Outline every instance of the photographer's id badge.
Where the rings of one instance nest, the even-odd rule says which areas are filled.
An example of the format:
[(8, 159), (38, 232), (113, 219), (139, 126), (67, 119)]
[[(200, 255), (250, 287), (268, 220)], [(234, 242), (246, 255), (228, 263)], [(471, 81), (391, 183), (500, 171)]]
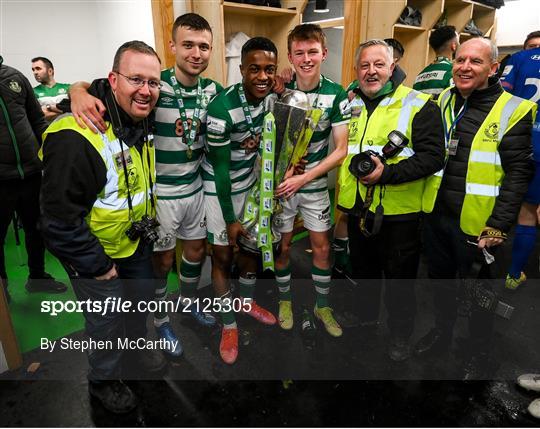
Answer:
[(449, 140), (448, 147), (448, 153), (450, 156), (454, 156), (456, 155), (459, 142), (459, 138), (452, 138)]
[(133, 161), (129, 149), (120, 152), (118, 152), (113, 155), (117, 169), (119, 170), (123, 169), (123, 161), (124, 159), (127, 166), (133, 165)]

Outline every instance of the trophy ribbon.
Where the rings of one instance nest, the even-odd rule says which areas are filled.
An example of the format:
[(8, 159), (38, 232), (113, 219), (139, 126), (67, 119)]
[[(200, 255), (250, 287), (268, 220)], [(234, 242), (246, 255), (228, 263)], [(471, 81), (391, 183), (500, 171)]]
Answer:
[(275, 143), (276, 135), (274, 115), (270, 112), (265, 115), (263, 122), (263, 130), (261, 142), (261, 173), (259, 178), (250, 190), (246, 201), (242, 218), (242, 223), (246, 229), (248, 229), (258, 224), (257, 237), (257, 248), (261, 249), (262, 256), (263, 270), (269, 269), (274, 271), (273, 240), (271, 226), (271, 219), (274, 201), (273, 197), (274, 189), (274, 171)]
[(259, 209), (259, 228), (257, 240), (257, 245), (261, 249), (262, 257), (263, 271), (267, 269), (274, 271), (273, 240), (271, 228), (271, 219), (273, 210), (274, 196), (274, 160), (275, 156), (274, 152), (276, 136), (275, 123), (275, 119), (273, 114), (270, 112), (264, 116), (263, 126), (261, 154), (261, 165)]
[(274, 191), (275, 185), (281, 183), (286, 172), (303, 158), (316, 127), (323, 113), (322, 109), (312, 108), (308, 102), (306, 94), (299, 91), (293, 91), (270, 108), (263, 118), (262, 136), (259, 143), (259, 150), (261, 162), (261, 171), (257, 180), (249, 191), (240, 222), (248, 234), (247, 237), (240, 237), (239, 243), (243, 249), (249, 252), (262, 255), (262, 265), (264, 270), (269, 269), (274, 270), (274, 259), (273, 250), (282, 238), (280, 233), (272, 229), (272, 215), (281, 209), (280, 202), (274, 198)]

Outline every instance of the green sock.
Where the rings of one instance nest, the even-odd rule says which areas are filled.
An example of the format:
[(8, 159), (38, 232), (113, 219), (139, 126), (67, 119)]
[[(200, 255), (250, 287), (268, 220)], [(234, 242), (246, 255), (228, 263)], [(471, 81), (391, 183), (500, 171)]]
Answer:
[(348, 237), (343, 238), (339, 238), (335, 237), (333, 242), (334, 254), (334, 262), (335, 266), (341, 268), (346, 266), (348, 262), (349, 258), (348, 251)]
[(291, 282), (291, 273), (290, 266), (288, 266), (283, 269), (275, 269), (275, 276), (277, 284), (279, 291), (279, 301), (291, 301), (291, 292), (290, 288)]
[(316, 304), (318, 308), (328, 307), (328, 297), (330, 288), (331, 278), (331, 269), (322, 269), (312, 265), (312, 278), (314, 283), (316, 294)]
[(190, 300), (195, 297), (200, 277), (202, 265), (200, 262), (194, 262), (188, 261), (182, 254), (182, 258), (179, 275), (180, 285), (180, 294), (183, 299), (187, 298)]
[(239, 294), (241, 298), (253, 300), (256, 281), (256, 276), (250, 275), (248, 273), (248, 277), (244, 277), (240, 276), (239, 279)]
[[(235, 328), (236, 326), (235, 316), (232, 307), (232, 294), (230, 291), (225, 294), (219, 298), (221, 301), (222, 305), (220, 313), (223, 325), (228, 328)], [(227, 307), (231, 310), (227, 311), (223, 311), (223, 307)], [(228, 299), (228, 305), (224, 306), (224, 301)]]
[[(165, 300), (167, 293), (167, 278), (163, 279), (156, 279), (155, 282), (156, 287), (155, 290), (155, 298), (154, 298), (156, 302), (163, 301)], [(165, 323), (169, 323), (169, 318), (166, 312), (158, 310), (154, 312), (154, 327), (160, 327)], [(159, 306), (158, 305), (158, 309), (163, 307)]]

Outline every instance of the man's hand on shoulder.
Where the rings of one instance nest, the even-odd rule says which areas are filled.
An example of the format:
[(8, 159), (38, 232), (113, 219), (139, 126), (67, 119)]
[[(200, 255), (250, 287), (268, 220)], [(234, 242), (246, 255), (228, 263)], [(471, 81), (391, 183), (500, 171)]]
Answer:
[(290, 67), (285, 67), (279, 74), (275, 76), (275, 80), (273, 90), (276, 94), (281, 95), (284, 93), (287, 84), (291, 82), (294, 77), (294, 70)]
[(104, 132), (106, 131), (105, 121), (103, 120), (103, 116), (106, 110), (104, 104), (97, 98), (89, 94), (87, 90), (88, 88), (87, 83), (77, 82), (70, 87), (69, 92), (71, 103), (71, 110), (76, 121), (81, 128), (85, 129), (87, 125), (95, 134), (99, 131)]

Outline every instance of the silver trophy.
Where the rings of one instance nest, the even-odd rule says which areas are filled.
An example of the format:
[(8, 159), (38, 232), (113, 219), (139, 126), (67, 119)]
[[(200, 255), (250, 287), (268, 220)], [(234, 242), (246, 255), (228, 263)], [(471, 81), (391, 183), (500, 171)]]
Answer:
[[(276, 138), (274, 144), (274, 182), (276, 188), (283, 180), (285, 174), (291, 166), (299, 162), (306, 152), (308, 143), (322, 113), (320, 109), (312, 109), (307, 96), (304, 92), (293, 90), (287, 90), (278, 101), (275, 97), (268, 97), (265, 110), (273, 112), (275, 119)], [(260, 192), (260, 174), (251, 191), (253, 198), (248, 198), (244, 212), (244, 219), (239, 220), (247, 233), (247, 237), (241, 236), (238, 241), (241, 248), (252, 253), (260, 253), (258, 246), (258, 236), (260, 223), (259, 214)], [(281, 240), (281, 234), (277, 231), (272, 221), (272, 242), (275, 249)], [(274, 214), (281, 212), (279, 201), (274, 200), (272, 209)]]

